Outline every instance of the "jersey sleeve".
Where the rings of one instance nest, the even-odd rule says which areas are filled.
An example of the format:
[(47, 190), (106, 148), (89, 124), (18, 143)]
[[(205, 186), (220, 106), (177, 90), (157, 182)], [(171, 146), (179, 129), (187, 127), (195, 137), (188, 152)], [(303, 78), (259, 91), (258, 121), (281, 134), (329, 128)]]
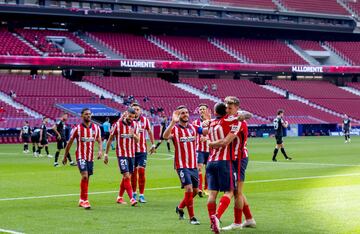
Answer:
[(151, 130), (151, 125), (149, 119), (146, 119), (146, 130), (149, 130), (147, 131)]
[(78, 126), (77, 126), (73, 128), (72, 129), (70, 133), (70, 138), (77, 138), (78, 136)]
[(98, 135), (97, 133), (97, 138), (100, 137), (101, 139), (101, 130), (99, 125), (97, 125), (97, 131)]
[(238, 134), (239, 130), (240, 132), (241, 126), (241, 122), (237, 120), (235, 120), (230, 123), (229, 124), (230, 131), (228, 132), (235, 134), (235, 135)]
[(118, 123), (114, 123), (111, 128), (111, 135), (116, 135), (114, 136), (118, 135), (118, 124), (120, 123), (116, 122)]

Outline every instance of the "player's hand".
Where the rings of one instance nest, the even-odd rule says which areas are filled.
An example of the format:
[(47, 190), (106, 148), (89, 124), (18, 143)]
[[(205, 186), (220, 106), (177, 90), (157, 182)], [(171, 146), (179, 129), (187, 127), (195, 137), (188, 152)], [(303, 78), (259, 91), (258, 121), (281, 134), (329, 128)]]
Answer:
[(179, 122), (180, 118), (180, 110), (176, 110), (175, 112), (174, 110), (172, 117), (172, 121), (176, 123)]
[(108, 162), (108, 154), (105, 153), (104, 156), (104, 162), (107, 166)]
[(155, 145), (152, 145), (152, 146), (149, 152), (150, 154), (151, 155), (157, 152), (156, 151)]
[(201, 136), (200, 138), (200, 142), (202, 142), (202, 143), (207, 141), (208, 139), (209, 138), (205, 136)]
[(64, 154), (64, 157), (62, 161), (62, 164), (65, 165), (67, 164), (67, 158)]
[(133, 136), (134, 136), (134, 129), (132, 128), (129, 129), (129, 134)]
[(100, 160), (102, 157), (102, 152), (100, 151), (99, 150), (97, 159)]
[(61, 140), (61, 136), (59, 134), (57, 137), (57, 140)]

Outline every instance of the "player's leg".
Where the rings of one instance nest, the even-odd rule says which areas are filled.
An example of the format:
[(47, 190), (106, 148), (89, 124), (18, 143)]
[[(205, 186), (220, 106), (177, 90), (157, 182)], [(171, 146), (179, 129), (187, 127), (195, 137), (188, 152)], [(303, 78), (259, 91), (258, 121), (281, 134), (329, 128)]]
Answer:
[[(92, 174), (92, 165), (88, 165), (88, 162), (85, 160), (80, 159), (77, 164), (81, 174), (80, 191), (80, 197), (79, 206), (85, 208), (85, 209), (89, 209), (91, 207), (88, 201), (88, 193), (89, 177), (90, 175), (88, 174)], [(90, 172), (89, 170), (90, 168)]]
[(204, 154), (201, 152), (197, 152), (197, 161), (198, 165), (197, 166), (198, 170), (199, 184), (199, 188), (198, 186), (199, 190), (199, 197), (203, 197), (203, 179), (202, 170), (204, 163)]
[(134, 170), (134, 162), (132, 162), (131, 158), (123, 157), (118, 157), (118, 161), (121, 173), (123, 178), (120, 184), (119, 194), (117, 199), (117, 203), (124, 204), (126, 204), (123, 199), (123, 196), (125, 192), (126, 191), (130, 199), (132, 206), (134, 206), (138, 203), (132, 197), (131, 175), (132, 174)]
[[(72, 160), (70, 152), (69, 152), (67, 156), (68, 161), (70, 162), (69, 165), (72, 166), (76, 166), (76, 163)], [(64, 150), (66, 148), (67, 142), (66, 140), (63, 140), (62, 147)]]
[(59, 141), (58, 139), (57, 144), (57, 150), (55, 154), (54, 163), (54, 167), (58, 167), (59, 166), (58, 161), (61, 150), (62, 148), (63, 150), (63, 141)]
[(281, 152), (286, 160), (292, 160), (292, 158), (287, 155), (284, 147), (284, 143), (283, 142), (280, 146)]
[(351, 142), (350, 131), (349, 129), (347, 132), (347, 137), (349, 144)]
[(170, 144), (170, 140), (167, 140), (167, 145), (168, 153), (171, 153)]
[(140, 155), (139, 153), (135, 153), (135, 167), (134, 172), (131, 177), (132, 192), (132, 196), (136, 201), (137, 199), (137, 189), (138, 177), (138, 173), (139, 161)]
[(142, 153), (139, 158), (138, 165), (138, 170), (137, 168), (138, 173), (138, 177), (139, 191), (140, 195), (139, 196), (139, 201), (142, 203), (146, 203), (146, 199), (145, 199), (144, 195), (146, 180), (146, 173), (145, 175), (146, 170), (147, 158), (147, 153)]
[(274, 162), (278, 161), (276, 159), (277, 153), (278, 155), (279, 148), (281, 148), (282, 141), (278, 138), (280, 137), (276, 137), (276, 144), (273, 154), (272, 161)]
[(48, 143), (49, 142), (46, 142), (45, 147), (45, 151), (46, 153), (48, 158), (52, 158), (52, 155), (49, 154)]
[(157, 149), (161, 144), (163, 140), (161, 138), (157, 143), (155, 149)]

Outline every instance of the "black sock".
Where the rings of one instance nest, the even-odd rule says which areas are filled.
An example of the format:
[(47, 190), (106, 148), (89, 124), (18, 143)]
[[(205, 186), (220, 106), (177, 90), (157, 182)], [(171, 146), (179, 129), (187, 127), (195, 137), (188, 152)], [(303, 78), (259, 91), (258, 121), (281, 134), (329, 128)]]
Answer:
[(33, 153), (35, 153), (36, 147), (33, 145), (32, 149)]
[(72, 159), (70, 153), (68, 153), (67, 158), (68, 159), (70, 163), (72, 163)]
[(47, 154), (48, 156), (49, 154), (48, 146), (45, 146), (45, 150)]
[(167, 144), (168, 151), (170, 151), (170, 143), (168, 141)]
[(275, 147), (273, 155), (273, 160), (276, 158), (278, 151), (277, 147), (276, 149)]
[(28, 148), (28, 144), (27, 145), (26, 143), (25, 148), (28, 152), (29, 146)]
[(55, 163), (58, 163), (58, 160), (60, 152), (58, 150), (55, 154)]
[(348, 138), (346, 134), (345, 136), (345, 141), (347, 141), (347, 137)]
[(161, 142), (158, 142), (155, 148), (156, 149), (160, 146)]
[(23, 148), (24, 151), (26, 151), (26, 145), (24, 145)]
[(289, 158), (288, 157), (286, 153), (284, 148), (281, 148), (281, 151), (285, 158)]
[(41, 151), (43, 147), (38, 147), (37, 153), (40, 154), (41, 154)]

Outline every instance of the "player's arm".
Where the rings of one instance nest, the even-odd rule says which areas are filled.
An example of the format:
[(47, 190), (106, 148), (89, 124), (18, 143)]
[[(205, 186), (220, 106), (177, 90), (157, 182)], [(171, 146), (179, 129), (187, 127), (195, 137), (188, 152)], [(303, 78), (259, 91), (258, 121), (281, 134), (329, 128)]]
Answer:
[(60, 134), (57, 130), (56, 124), (54, 124), (52, 128), (52, 129), (56, 134), (57, 135), (57, 139), (60, 140), (61, 139), (61, 135)]
[(101, 159), (102, 157), (103, 147), (102, 145), (101, 132), (100, 128), (98, 126), (98, 132), (99, 132), (98, 136), (96, 140), (97, 141), (99, 146), (98, 149), (98, 155), (97, 159)]
[(40, 135), (39, 142), (43, 141), (42, 140), (43, 130), (41, 127), (40, 131)]
[(224, 147), (228, 145), (236, 138), (236, 134), (232, 133), (229, 133), (225, 138), (217, 141), (211, 142), (209, 143), (209, 147), (213, 148), (217, 148)]
[(114, 124), (110, 132), (110, 135), (106, 145), (104, 157), (104, 163), (107, 164), (108, 164), (108, 153), (112, 142), (115, 136), (116, 133), (117, 135), (117, 129), (116, 124)]
[(179, 123), (179, 114), (180, 114), (179, 110), (173, 112), (173, 116), (171, 121), (169, 125), (165, 131), (163, 135), (163, 138), (166, 140), (168, 140), (172, 138), (172, 137), (171, 133), (173, 128), (176, 124), (178, 121)]
[(62, 162), (64, 166), (65, 164), (66, 166), (67, 160), (67, 156), (70, 150), (74, 140), (76, 136), (76, 132), (78, 131), (74, 131), (74, 132), (70, 138), (67, 144), (66, 145), (64, 154)]
[(151, 129), (150, 123), (148, 121), (149, 125), (147, 126), (149, 126), (147, 130), (150, 140), (150, 141), (152, 145), (150, 150), (150, 154), (151, 154), (155, 153), (155, 149), (156, 145), (155, 144), (154, 135)]
[(23, 133), (23, 130), (21, 129), (19, 137), (20, 140)]
[(288, 123), (287, 121), (282, 120), (281, 123), (284, 128), (287, 128), (289, 124)]
[(240, 121), (247, 120), (253, 117), (253, 115), (249, 112), (245, 111), (242, 111), (238, 112), (238, 118), (236, 118)]

